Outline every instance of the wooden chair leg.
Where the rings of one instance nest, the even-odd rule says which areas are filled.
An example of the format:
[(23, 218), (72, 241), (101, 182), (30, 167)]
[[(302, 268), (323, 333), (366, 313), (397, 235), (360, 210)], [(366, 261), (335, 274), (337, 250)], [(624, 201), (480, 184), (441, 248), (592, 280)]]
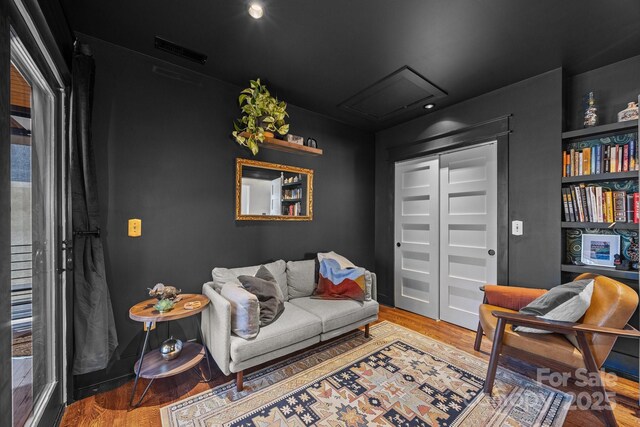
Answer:
[(577, 332), (577, 339), (583, 358), (584, 362), (589, 374), (595, 381), (595, 391), (596, 391), (602, 394), (602, 399), (599, 399), (600, 396), (594, 396), (593, 402), (601, 402), (602, 408), (598, 408), (592, 409), (601, 415), (606, 426), (611, 427), (617, 427), (617, 422), (608, 396), (600, 375), (600, 371), (597, 365), (585, 335), (583, 332)]
[(484, 386), (483, 390), (487, 395), (491, 395), (496, 375), (499, 357), (502, 349), (502, 342), (506, 325), (505, 319), (499, 317), (497, 324), (490, 358)]
[(238, 371), (236, 377), (236, 386), (237, 392), (241, 392), (243, 389), (243, 371)]
[(480, 322), (478, 322), (478, 324), (476, 336), (474, 346), (474, 350), (476, 351), (480, 351), (483, 334), (483, 330), (482, 326)]
[(364, 336), (365, 338), (369, 338), (370, 336), (370, 326), (371, 325), (367, 324), (365, 326)]

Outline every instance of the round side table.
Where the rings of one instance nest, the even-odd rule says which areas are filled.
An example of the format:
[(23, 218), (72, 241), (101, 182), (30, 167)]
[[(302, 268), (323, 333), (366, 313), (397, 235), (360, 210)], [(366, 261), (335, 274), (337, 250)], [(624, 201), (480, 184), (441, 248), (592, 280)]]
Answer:
[[(192, 342), (184, 342), (180, 355), (175, 359), (168, 361), (163, 359), (159, 349), (151, 350), (147, 353), (150, 332), (156, 322), (165, 322), (190, 317), (194, 320), (200, 341), (204, 343), (197, 319), (194, 315), (203, 311), (209, 303), (209, 299), (205, 295), (195, 294), (180, 294), (180, 300), (174, 306), (172, 310), (162, 313), (152, 307), (157, 303), (157, 299), (153, 298), (141, 302), (131, 307), (129, 311), (129, 316), (133, 321), (143, 322), (146, 332), (143, 347), (140, 357), (136, 363), (134, 369), (136, 375), (129, 405), (133, 407), (139, 406), (154, 380), (158, 378), (164, 378), (179, 374), (193, 368), (197, 368), (202, 358), (206, 359), (209, 372), (208, 380), (201, 371), (199, 374), (203, 381), (210, 382), (212, 374), (207, 346)], [(151, 380), (137, 402), (133, 404), (134, 396), (140, 376)], [(200, 306), (193, 309), (186, 309), (185, 304), (198, 301)]]

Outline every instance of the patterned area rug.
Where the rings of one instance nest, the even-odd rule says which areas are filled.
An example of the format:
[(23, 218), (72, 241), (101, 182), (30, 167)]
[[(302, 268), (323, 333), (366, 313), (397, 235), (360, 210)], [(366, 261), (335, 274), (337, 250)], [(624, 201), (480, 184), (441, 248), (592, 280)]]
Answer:
[(492, 398), (482, 394), (482, 388), (488, 363), (476, 357), (415, 332), (389, 322), (383, 322), (371, 327), (371, 338), (364, 339), (362, 332), (355, 332), (337, 340), (248, 375), (243, 392), (236, 394), (234, 381), (161, 409), (162, 424), (166, 427), (191, 426), (342, 426), (355, 427), (380, 426), (561, 426), (571, 403), (570, 396), (505, 369), (499, 368)]

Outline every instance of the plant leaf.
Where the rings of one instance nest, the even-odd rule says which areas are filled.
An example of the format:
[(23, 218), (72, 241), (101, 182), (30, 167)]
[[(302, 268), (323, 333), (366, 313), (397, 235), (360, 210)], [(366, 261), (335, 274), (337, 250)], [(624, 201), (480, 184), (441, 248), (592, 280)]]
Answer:
[(289, 131), (289, 124), (285, 124), (278, 129), (278, 133), (281, 133), (279, 134), (284, 135), (288, 133)]

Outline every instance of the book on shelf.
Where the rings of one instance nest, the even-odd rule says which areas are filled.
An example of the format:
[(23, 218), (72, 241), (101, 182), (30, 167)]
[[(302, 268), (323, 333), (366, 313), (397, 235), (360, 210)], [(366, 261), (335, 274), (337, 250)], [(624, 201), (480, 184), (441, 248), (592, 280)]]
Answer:
[(623, 191), (613, 191), (614, 217), (614, 221), (619, 222), (626, 222), (626, 211), (625, 207), (626, 201), (626, 193)]
[(629, 222), (633, 222), (634, 214), (634, 194), (632, 193), (627, 193), (626, 196), (626, 202), (625, 206), (626, 210), (626, 221)]
[(576, 191), (576, 186), (572, 186), (570, 187), (572, 194), (572, 198), (574, 205), (574, 209), (576, 213), (576, 219), (580, 222), (584, 222), (585, 220), (583, 214), (581, 202), (581, 199), (579, 191)]
[(572, 148), (563, 151), (563, 177), (582, 176), (606, 173), (612, 173), (634, 171), (639, 169), (638, 148), (636, 139), (632, 138), (627, 144), (601, 144), (580, 149)]
[(602, 172), (602, 145), (597, 145), (599, 146), (596, 146), (595, 169), (595, 173), (597, 174), (601, 174)]
[(637, 222), (640, 200), (637, 192), (629, 193), (622, 191), (613, 191), (608, 188), (593, 184), (587, 185), (582, 183), (562, 188), (562, 201), (565, 221), (574, 222), (610, 223), (617, 222)]
[(605, 217), (605, 221), (608, 222), (613, 222), (613, 204), (612, 193), (609, 189), (608, 191), (604, 192)]
[(591, 157), (591, 149), (589, 148), (584, 148), (582, 154), (582, 175), (590, 175)]
[(302, 206), (300, 202), (296, 202), (288, 205), (283, 208), (283, 214), (286, 216), (300, 216), (302, 212)]
[(568, 188), (562, 188), (561, 190), (563, 201), (563, 205), (564, 211), (565, 221), (572, 221), (572, 218), (570, 214), (569, 207), (569, 198), (567, 192), (568, 194)]

